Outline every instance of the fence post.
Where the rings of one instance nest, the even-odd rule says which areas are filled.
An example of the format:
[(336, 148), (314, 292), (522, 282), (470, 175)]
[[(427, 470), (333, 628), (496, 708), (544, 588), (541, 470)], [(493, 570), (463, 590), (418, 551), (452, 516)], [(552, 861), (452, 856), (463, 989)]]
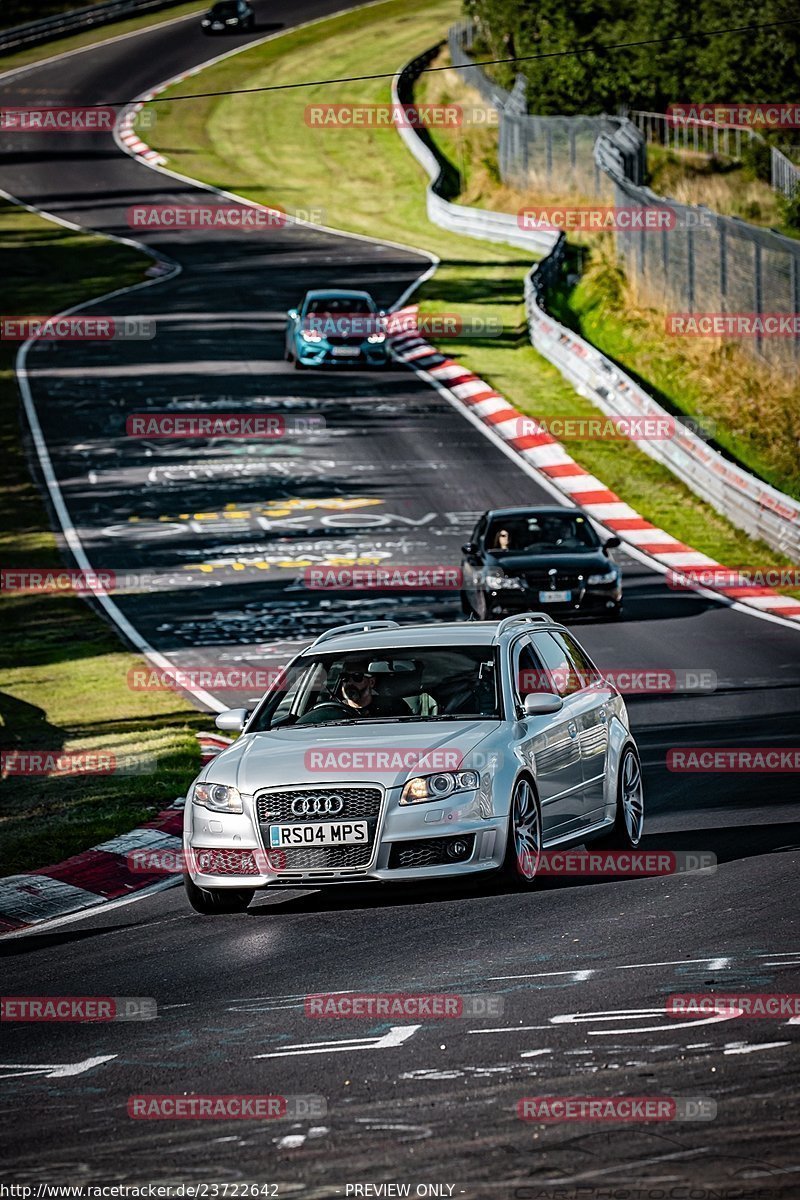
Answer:
[[(762, 260), (761, 246), (759, 242), (755, 240), (754, 245), (754, 309), (757, 314), (761, 315), (763, 311), (763, 293)], [(759, 353), (763, 353), (763, 339), (760, 331), (757, 331), (756, 343)]]
[[(791, 271), (793, 306), (793, 312), (796, 314), (800, 313), (800, 256), (796, 255), (792, 255), (791, 262)], [(793, 340), (793, 352), (795, 360), (800, 358), (800, 336), (795, 334)]]

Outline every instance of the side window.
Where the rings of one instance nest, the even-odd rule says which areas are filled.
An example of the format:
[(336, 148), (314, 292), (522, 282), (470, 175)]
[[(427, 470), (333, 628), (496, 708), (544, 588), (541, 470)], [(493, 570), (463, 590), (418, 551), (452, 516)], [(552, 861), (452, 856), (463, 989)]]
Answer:
[(486, 531), (487, 523), (486, 517), (482, 517), (478, 522), (471, 536), (471, 540), (476, 546), (480, 546), (481, 543)]
[(516, 658), (516, 676), (514, 680), (514, 688), (516, 696), (522, 701), (526, 695), (538, 692), (546, 692), (552, 690), (552, 684), (549, 673), (544, 668), (542, 663), (537, 657), (531, 645), (523, 646)]
[(573, 664), (580, 681), (580, 686), (585, 688), (602, 680), (602, 674), (594, 665), (580, 646), (571, 635), (554, 632), (549, 635), (560, 645), (565, 649)]
[(536, 636), (534, 640), (535, 649), (542, 659), (552, 690), (561, 697), (569, 696), (580, 690), (582, 684), (571, 659), (563, 642), (559, 644), (554, 635), (542, 633)]

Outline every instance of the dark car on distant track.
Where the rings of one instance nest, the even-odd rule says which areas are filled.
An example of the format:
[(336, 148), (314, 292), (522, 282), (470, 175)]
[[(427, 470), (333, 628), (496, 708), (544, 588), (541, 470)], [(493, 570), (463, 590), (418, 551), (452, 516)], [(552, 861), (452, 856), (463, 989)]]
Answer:
[(485, 620), (532, 609), (579, 615), (590, 614), (615, 618), (620, 615), (622, 600), (621, 570), (608, 553), (621, 542), (614, 536), (601, 540), (587, 515), (578, 509), (545, 506), (496, 509), (483, 513), (463, 550), (461, 594), (462, 610), (471, 619)]
[(246, 0), (221, 0), (202, 16), (201, 27), (205, 34), (232, 32), (251, 32), (255, 27), (255, 11)]

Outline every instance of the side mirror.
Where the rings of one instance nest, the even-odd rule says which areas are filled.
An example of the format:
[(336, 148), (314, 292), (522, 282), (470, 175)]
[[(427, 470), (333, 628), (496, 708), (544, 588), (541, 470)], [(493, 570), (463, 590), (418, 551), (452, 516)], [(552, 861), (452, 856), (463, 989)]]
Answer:
[(468, 556), (472, 555), (476, 553), (478, 548), (474, 542), (469, 541), (462, 545), (461, 549), (464, 554)]
[(523, 704), (524, 717), (529, 717), (552, 714), (560, 711), (563, 706), (563, 701), (561, 697), (553, 693), (539, 692), (526, 695)]
[(615, 535), (610, 537), (606, 540), (604, 544), (604, 548), (609, 549), (613, 549), (621, 546), (621, 539)]
[(216, 727), (227, 732), (241, 732), (243, 729), (250, 715), (249, 711), (244, 708), (239, 708), (224, 711), (218, 714), (215, 720)]
[(293, 320), (297, 320), (299, 316), (299, 312), (296, 308), (292, 308), (288, 310), (287, 315), (288, 319)]

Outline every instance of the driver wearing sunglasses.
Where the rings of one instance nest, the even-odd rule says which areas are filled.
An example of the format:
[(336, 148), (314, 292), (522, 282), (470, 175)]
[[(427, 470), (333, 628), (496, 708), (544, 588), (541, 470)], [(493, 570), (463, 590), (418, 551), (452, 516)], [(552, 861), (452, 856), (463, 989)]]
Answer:
[(362, 669), (354, 668), (342, 672), (340, 692), (343, 703), (349, 707), (357, 710), (359, 714), (364, 714), (364, 710), (369, 709), (378, 699), (375, 677)]
[(344, 666), (338, 678), (329, 690), (323, 691), (314, 707), (299, 718), (298, 724), (318, 724), (346, 719), (363, 718), (379, 719), (411, 715), (411, 708), (403, 699), (380, 695), (375, 676), (368, 671), (368, 662), (361, 663), (351, 662)]

